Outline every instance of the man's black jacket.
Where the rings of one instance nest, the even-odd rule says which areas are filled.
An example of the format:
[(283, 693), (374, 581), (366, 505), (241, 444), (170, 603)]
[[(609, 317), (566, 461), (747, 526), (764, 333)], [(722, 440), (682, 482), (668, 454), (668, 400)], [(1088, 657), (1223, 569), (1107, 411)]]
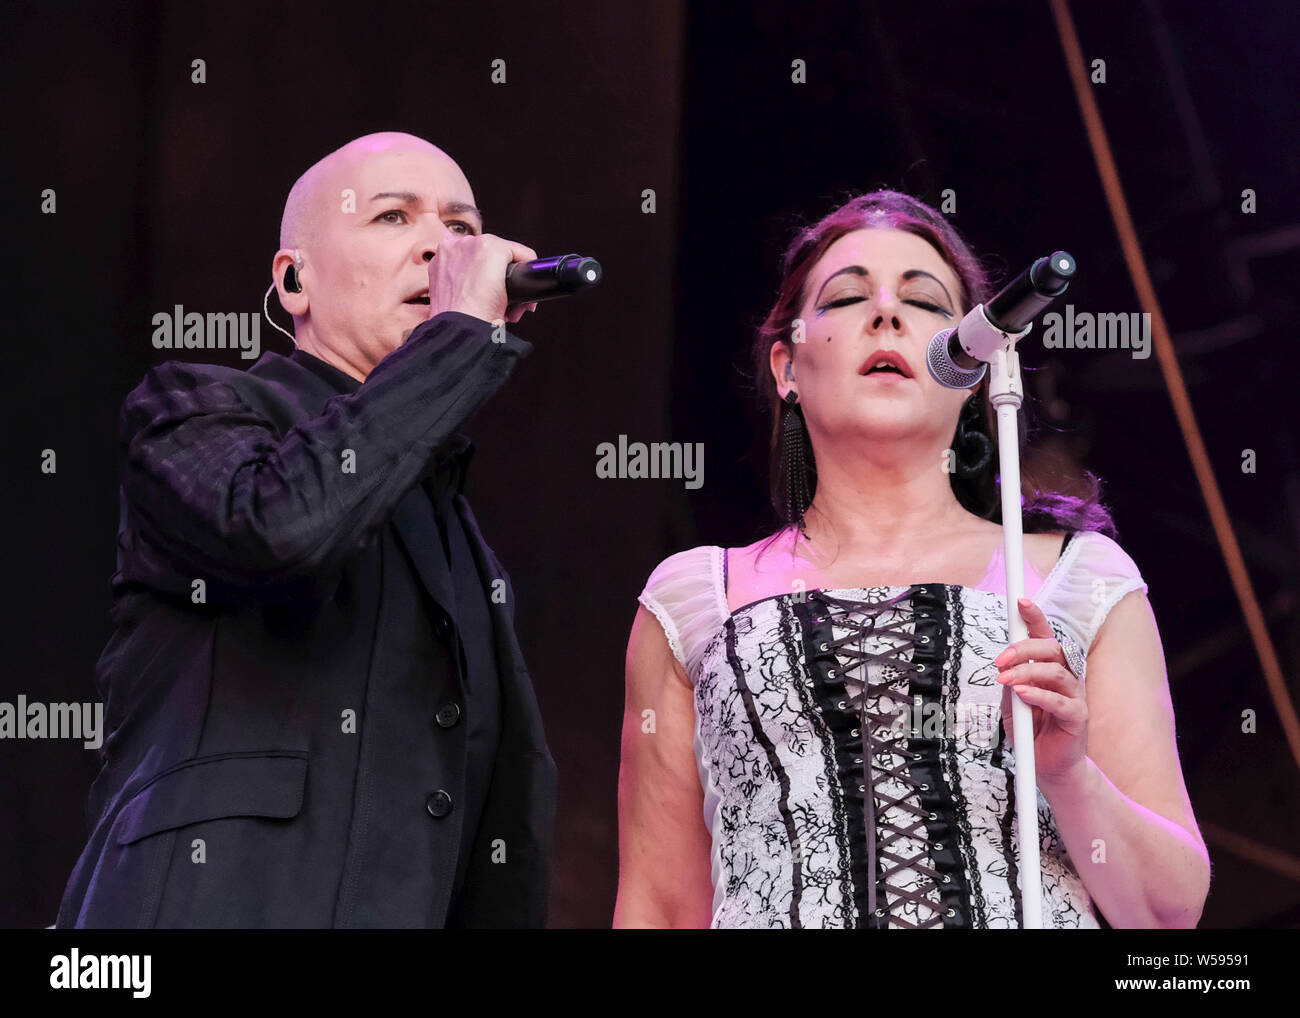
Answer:
[(484, 812), (461, 894), (452, 900), (462, 815), (466, 725), (455, 723), (458, 639), (452, 619), (429, 622), (450, 599), (446, 575), (429, 556), (440, 539), (424, 490), (442, 457), (464, 440), (456, 429), (502, 384), (531, 345), (478, 319), (449, 311), (423, 324), (348, 396), (302, 365), (268, 351), (248, 371), (171, 361), (151, 370), (122, 406), (122, 511), (112, 616), (116, 629), (95, 670), (108, 731), (86, 813), (91, 834), (66, 887), (56, 927), (333, 927), (544, 926), (557, 779), (534, 693), (514, 632), (514, 597), (506, 572), (483, 541), (465, 498), (453, 496), (485, 590), (505, 593), (490, 599), (501, 704), (500, 739)]

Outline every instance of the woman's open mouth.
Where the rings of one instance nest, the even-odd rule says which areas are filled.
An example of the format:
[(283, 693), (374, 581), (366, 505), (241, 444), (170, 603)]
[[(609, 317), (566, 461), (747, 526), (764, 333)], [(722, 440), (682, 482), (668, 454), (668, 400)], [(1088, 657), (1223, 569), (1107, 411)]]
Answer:
[(882, 364), (872, 368), (870, 371), (863, 373), (863, 377), (882, 378), (889, 380), (906, 380), (908, 377), (899, 369), (890, 365), (886, 365)]

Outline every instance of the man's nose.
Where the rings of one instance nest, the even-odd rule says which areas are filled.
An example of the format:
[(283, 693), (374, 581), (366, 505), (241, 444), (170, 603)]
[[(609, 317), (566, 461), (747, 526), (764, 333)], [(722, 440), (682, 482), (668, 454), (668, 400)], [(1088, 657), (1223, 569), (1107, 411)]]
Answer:
[(451, 234), (449, 228), (440, 220), (436, 220), (436, 225), (431, 226), (421, 238), (421, 255), (424, 262), (429, 262), (436, 254), (438, 248), (444, 237)]
[(875, 303), (875, 307), (870, 324), (870, 330), (874, 332), (890, 326), (894, 331), (902, 331), (902, 324), (898, 312), (899, 306), (895, 296), (889, 288), (883, 287), (878, 291)]

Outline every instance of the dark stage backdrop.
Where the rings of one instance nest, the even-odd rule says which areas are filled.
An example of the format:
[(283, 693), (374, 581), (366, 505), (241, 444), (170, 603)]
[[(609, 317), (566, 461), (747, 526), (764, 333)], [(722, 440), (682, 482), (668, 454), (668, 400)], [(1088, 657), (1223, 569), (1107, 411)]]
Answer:
[[(516, 328), (537, 349), (468, 429), (478, 446), (468, 490), (486, 537), (513, 575), (519, 627), (561, 776), (552, 926), (608, 926), (618, 877), (616, 797), (625, 641), (643, 581), (665, 555), (696, 544), (744, 544), (769, 531), (761, 430), (742, 379), (751, 333), (775, 294), (778, 255), (794, 226), (854, 192), (886, 184), (936, 203), (951, 189), (954, 223), (1007, 274), (1061, 246), (1081, 264), (1071, 303), (1089, 312), (1138, 312), (1046, 3), (752, 3), (742, 7), (664, 0), (608, 4), (413, 4), (376, 0), (365, 5), (7, 4), (2, 17), (7, 159), (10, 538), (1, 700), (92, 701), (91, 669), (110, 632), (106, 614), (117, 518), (117, 409), (146, 370), (170, 355), (151, 346), (151, 315), (170, 308), (258, 312), (288, 187), (308, 165), (355, 135), (405, 130), (440, 145), (465, 169), (490, 230), (549, 254), (580, 250), (600, 258), (606, 278), (590, 295), (545, 305)], [(1220, 483), (1288, 676), (1295, 676), (1300, 486), (1293, 435), (1300, 138), (1291, 12), (1223, 3), (1074, 4), (1086, 60), (1104, 59), (1106, 80), (1093, 86)], [(1121, 351), (1050, 351), (1031, 341), (1022, 348), (1041, 437), (1032, 463), (1068, 484), (1084, 466), (1104, 476), (1123, 544), (1143, 570), (1164, 639), (1188, 785), (1216, 867), (1203, 926), (1300, 926), (1296, 763), (1282, 737), (1156, 364)], [(0, 925), (48, 925), (86, 832), (84, 804), (97, 759), (77, 742), (0, 740)], [(704, 443), (704, 483), (596, 477), (596, 446), (627, 440)], [(289, 341), (262, 323), (262, 348), (288, 353)], [(246, 367), (237, 354), (180, 356)], [(57, 451), (57, 473), (41, 473), (43, 449)], [(1242, 734), (1242, 711), (1258, 714), (1258, 733)], [(57, 193), (56, 213), (41, 212), (45, 188)], [(792, 82), (793, 60), (806, 61), (806, 83)], [(495, 59), (505, 60), (506, 83), (490, 80)], [(206, 82), (192, 82), (192, 61), (204, 60)]]

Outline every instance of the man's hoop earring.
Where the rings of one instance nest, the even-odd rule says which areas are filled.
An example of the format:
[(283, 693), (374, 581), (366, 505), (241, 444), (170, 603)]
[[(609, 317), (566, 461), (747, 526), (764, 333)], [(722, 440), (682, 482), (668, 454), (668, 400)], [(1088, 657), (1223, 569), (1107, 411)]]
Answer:
[(809, 465), (806, 453), (807, 434), (801, 410), (797, 407), (799, 394), (791, 389), (782, 400), (781, 412), (782, 454), (782, 468), (784, 476), (784, 517), (786, 524), (795, 526), (806, 539), (805, 514), (812, 500), (809, 482)]

